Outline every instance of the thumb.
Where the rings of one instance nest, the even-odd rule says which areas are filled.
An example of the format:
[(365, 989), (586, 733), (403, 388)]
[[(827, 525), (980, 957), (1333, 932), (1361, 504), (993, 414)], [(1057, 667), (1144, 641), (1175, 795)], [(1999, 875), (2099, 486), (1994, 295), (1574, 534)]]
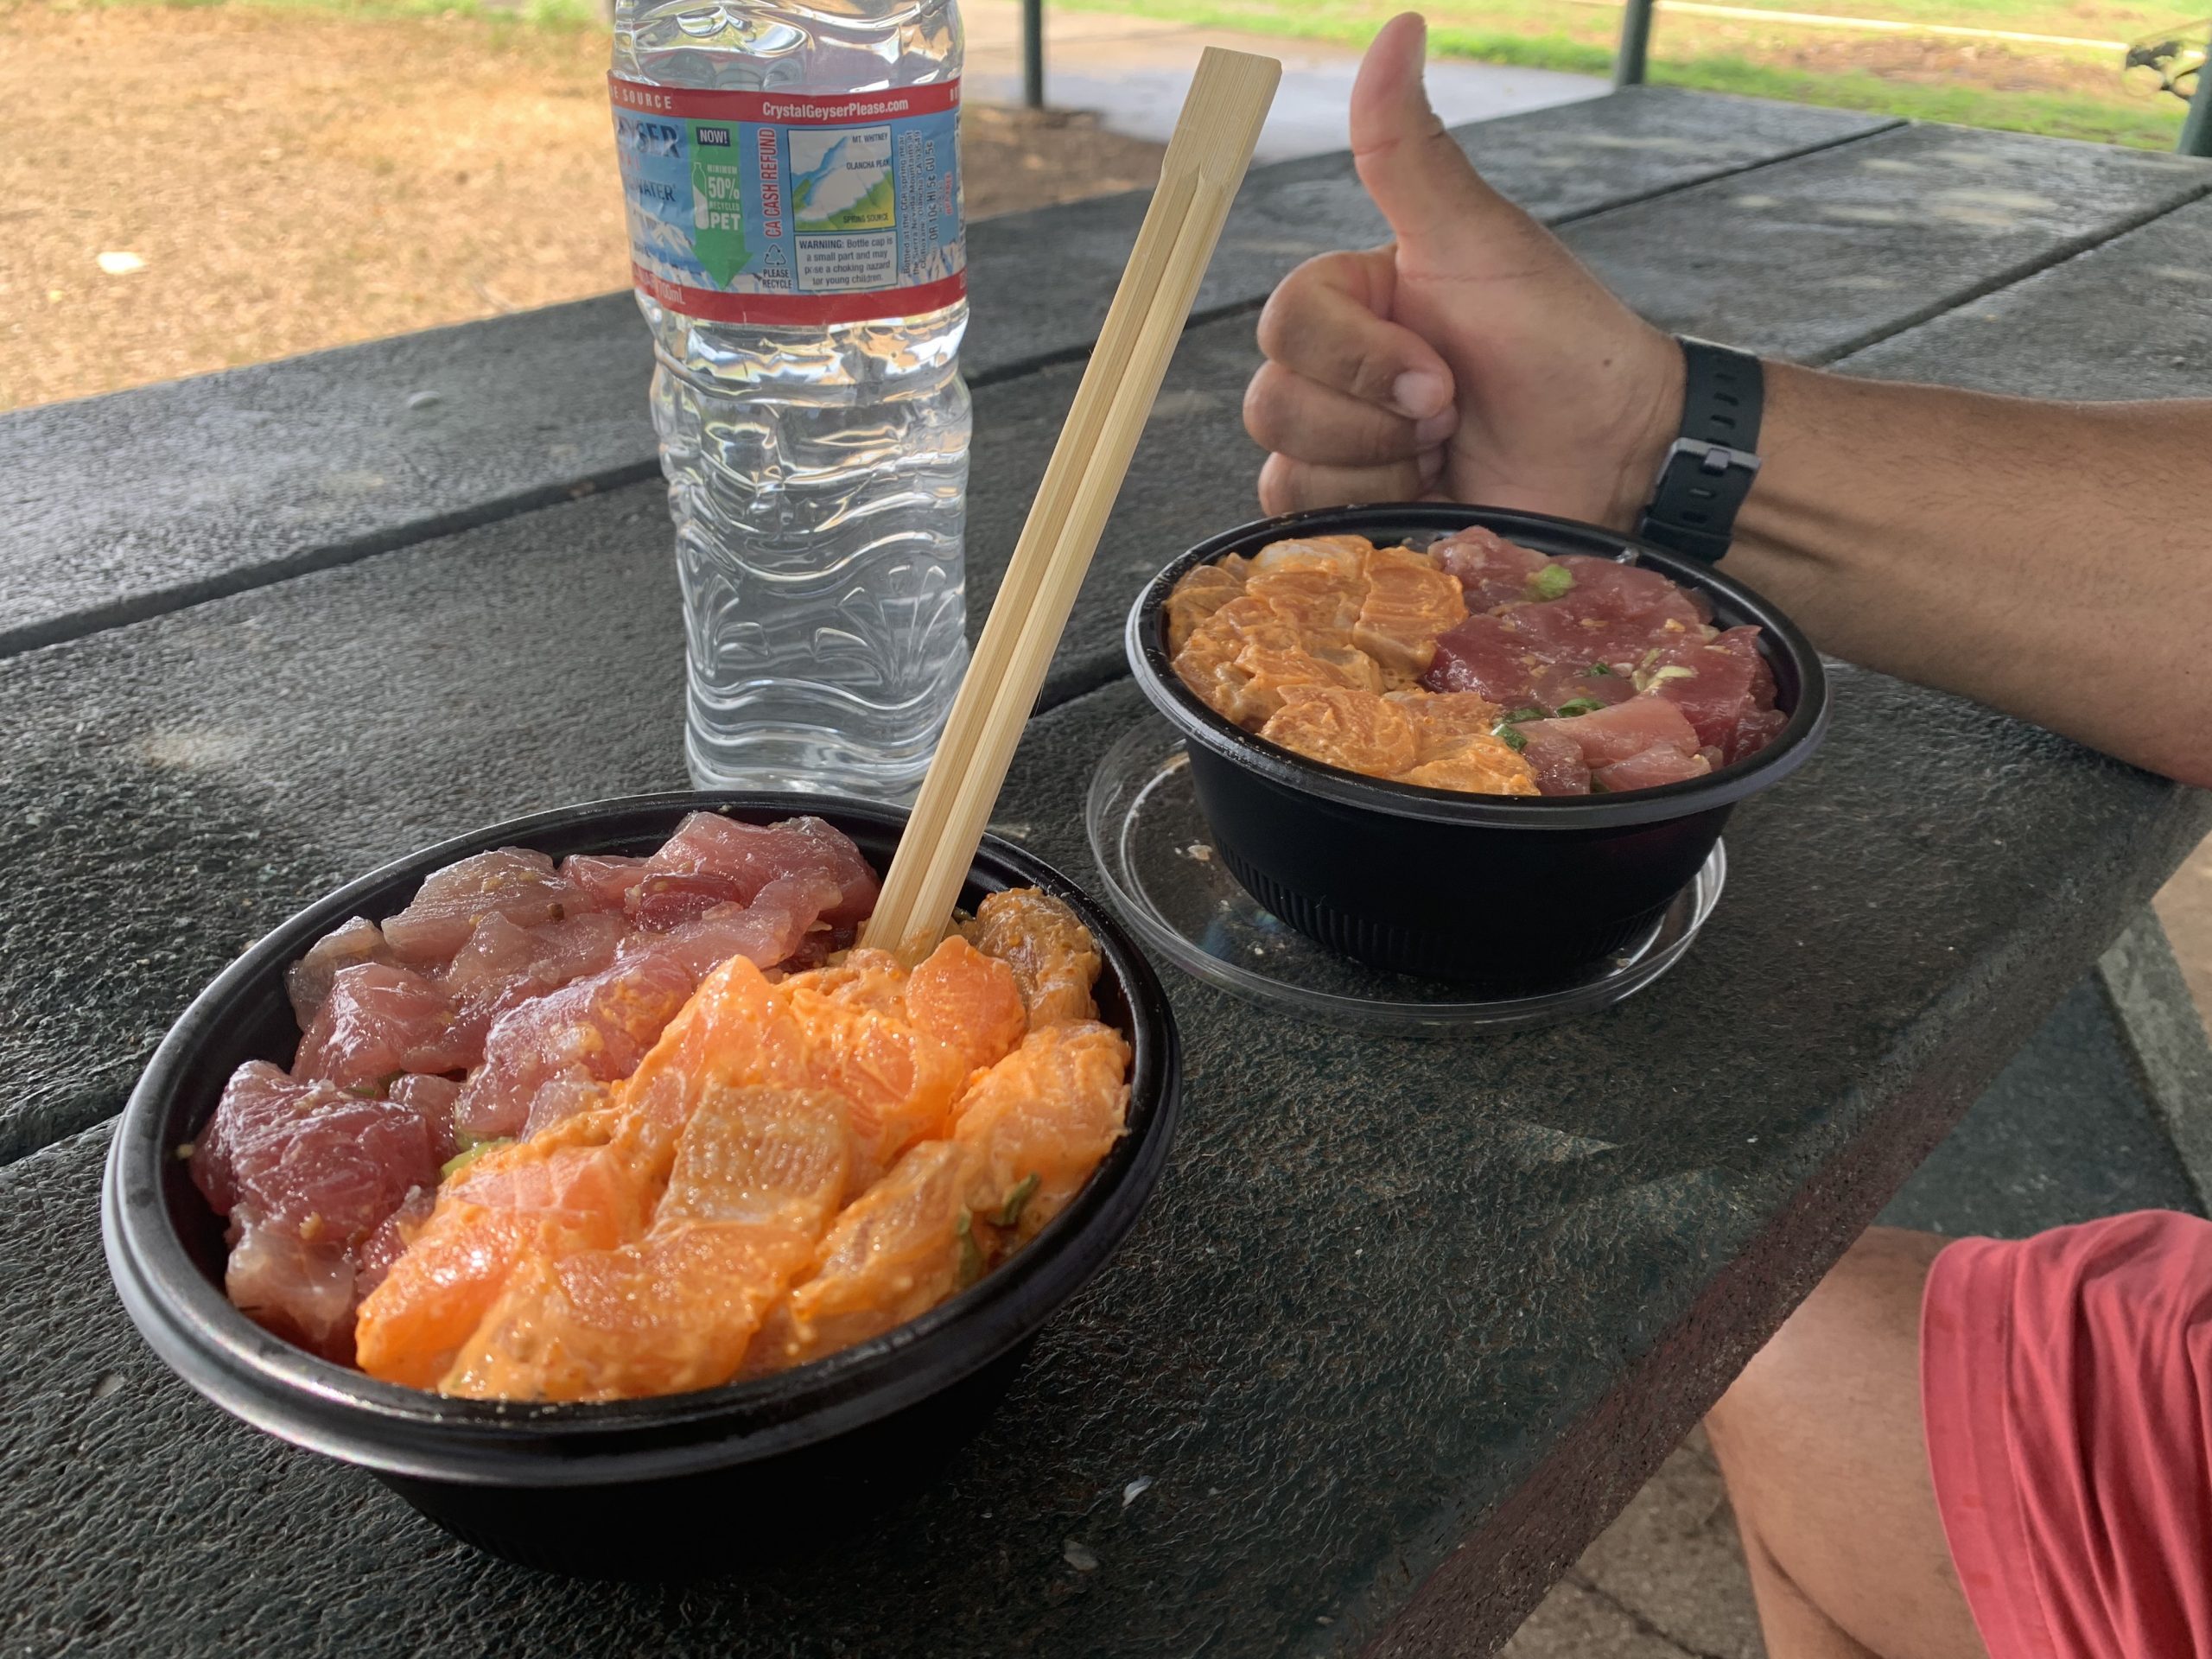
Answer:
[(1430, 105), (1422, 79), (1427, 28), (1419, 13), (1404, 13), (1390, 20), (1373, 40), (1360, 65), (1350, 105), (1350, 142), (1359, 177), (1405, 251), (1419, 257), (1475, 248), (1501, 216), (1516, 217), (1513, 208), (1483, 181)]

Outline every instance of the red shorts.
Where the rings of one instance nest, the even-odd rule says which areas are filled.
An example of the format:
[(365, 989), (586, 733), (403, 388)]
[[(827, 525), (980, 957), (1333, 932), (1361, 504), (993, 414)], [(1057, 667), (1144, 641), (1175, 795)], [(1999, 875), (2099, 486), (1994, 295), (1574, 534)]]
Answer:
[(1962, 1239), (1938, 1255), (1928, 1279), (1920, 1322), (1923, 1417), (1938, 1507), (1965, 1594), (1992, 1659), (2182, 1659), (2212, 1654), (2212, 1222), (2149, 1211), (2054, 1230), (2022, 1242)]

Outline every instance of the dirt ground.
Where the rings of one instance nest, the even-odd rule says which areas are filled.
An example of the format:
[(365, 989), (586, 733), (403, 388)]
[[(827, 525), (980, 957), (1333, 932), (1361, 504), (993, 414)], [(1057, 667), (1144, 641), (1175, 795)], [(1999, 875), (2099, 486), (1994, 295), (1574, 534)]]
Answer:
[[(2111, 62), (1986, 42), (1969, 42), (1904, 35), (1826, 37), (1801, 35), (1789, 41), (1766, 40), (1760, 60), (1806, 73), (1835, 74), (1862, 71), (1888, 79), (1931, 86), (1973, 86), (2000, 92), (2044, 92), (2108, 98), (2113, 93), (2114, 74)], [(2147, 105), (2157, 104), (2155, 79), (2147, 86), (2133, 87)]]
[[(628, 283), (605, 84), (605, 37), (461, 17), (361, 21), (327, 14), (226, 8), (67, 7), (0, 0), (0, 408), (79, 396), (606, 291)], [(972, 218), (1151, 182), (1159, 147), (1099, 130), (1090, 118), (971, 106), (962, 135)]]

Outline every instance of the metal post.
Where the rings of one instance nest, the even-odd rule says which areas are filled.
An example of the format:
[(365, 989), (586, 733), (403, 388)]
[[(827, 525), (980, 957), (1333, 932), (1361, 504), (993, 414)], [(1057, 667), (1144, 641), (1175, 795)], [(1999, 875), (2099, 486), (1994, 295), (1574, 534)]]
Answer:
[(1041, 110), (1045, 105), (1044, 33), (1043, 0), (1023, 0), (1023, 54), (1024, 101), (1028, 109)]
[(1655, 0), (1626, 0), (1614, 73), (1614, 87), (1618, 89), (1643, 84), (1646, 79), (1648, 49)]
[(2212, 158), (2212, 50), (2209, 50), (2206, 62), (2200, 66), (2184, 123), (2177, 147), (2178, 154)]

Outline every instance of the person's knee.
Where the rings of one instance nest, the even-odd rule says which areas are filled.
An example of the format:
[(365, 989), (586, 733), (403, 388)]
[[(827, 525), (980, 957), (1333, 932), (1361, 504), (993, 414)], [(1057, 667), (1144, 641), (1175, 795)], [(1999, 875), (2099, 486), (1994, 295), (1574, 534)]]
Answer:
[(1752, 1359), (1706, 1416), (1707, 1431), (1725, 1471), (1802, 1436), (1808, 1413), (1817, 1413), (1821, 1401), (1849, 1387), (1853, 1369), (1901, 1341), (1912, 1342), (1920, 1290), (1934, 1254), (1948, 1241), (1933, 1235), (1877, 1226), (1863, 1233)]

